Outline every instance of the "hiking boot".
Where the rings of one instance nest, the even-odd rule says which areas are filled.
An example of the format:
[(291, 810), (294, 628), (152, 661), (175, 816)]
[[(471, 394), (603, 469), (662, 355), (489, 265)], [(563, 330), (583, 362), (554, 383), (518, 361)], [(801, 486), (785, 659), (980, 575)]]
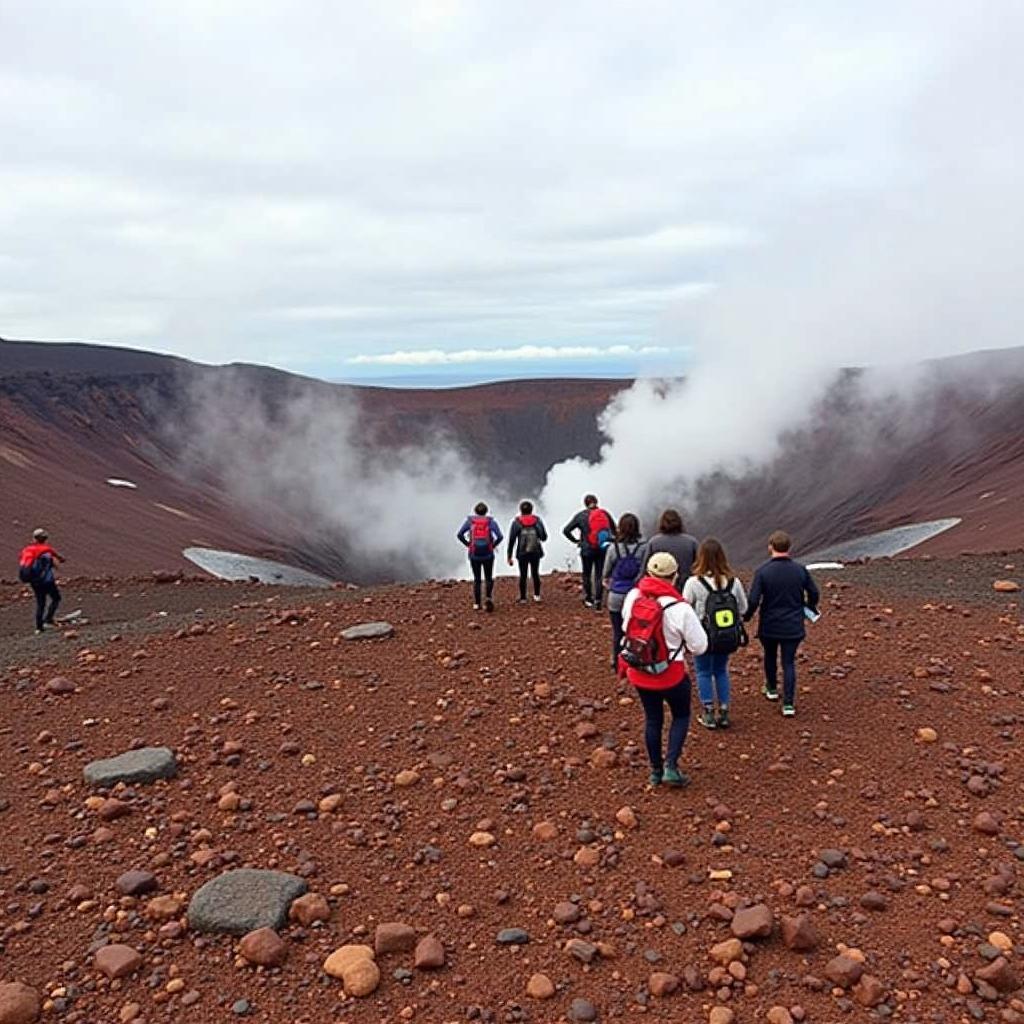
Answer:
[(481, 609), (481, 605), (479, 604), (474, 603), (473, 608), (474, 611), (480, 611)]
[(523, 605), (527, 603), (527, 601), (525, 597), (521, 597), (516, 599), (516, 604), (521, 605)]
[(541, 603), (541, 597), (538, 593), (538, 595), (534, 595), (533, 600), (536, 603)]
[(594, 606), (594, 610), (598, 612), (602, 611), (602, 603), (600, 602), (595, 602), (593, 608)]
[(728, 729), (730, 725), (729, 714), (729, 710), (727, 706), (721, 706), (718, 713), (717, 726), (721, 729)]
[(663, 777), (665, 783), (670, 786), (677, 788), (681, 788), (689, 785), (691, 781), (690, 777), (673, 766), (669, 766), (664, 770)]
[(41, 629), (36, 629), (33, 633), (37, 636), (43, 635), (44, 631)]
[(794, 705), (790, 704), (784, 704), (782, 708), (782, 715), (785, 717), (795, 717), (796, 711)]
[(487, 598), (485, 604), (486, 611), (491, 614), (494, 610), (494, 602), (491, 598)]
[(717, 728), (717, 724), (712, 706), (709, 705), (704, 707), (698, 718), (698, 723), (706, 728), (711, 729)]
[(583, 602), (584, 606), (588, 608), (594, 608), (594, 603), (592, 599), (588, 597), (584, 597)]
[(777, 701), (779, 696), (777, 689), (771, 688), (766, 684), (762, 688), (762, 693), (769, 701)]
[(649, 781), (650, 785), (655, 787), (661, 785), (663, 776), (662, 772), (657, 770), (652, 770), (649, 775)]

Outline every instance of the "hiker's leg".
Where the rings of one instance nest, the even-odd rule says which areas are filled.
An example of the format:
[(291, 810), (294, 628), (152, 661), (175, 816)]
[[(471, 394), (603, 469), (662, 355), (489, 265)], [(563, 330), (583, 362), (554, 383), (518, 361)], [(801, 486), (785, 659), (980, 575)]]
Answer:
[(664, 705), (661, 691), (647, 690), (636, 686), (635, 690), (641, 701), (645, 715), (645, 742), (651, 767), (656, 772), (662, 771), (664, 764), (662, 753), (662, 734), (664, 722)]
[(482, 602), (482, 588), (481, 584), (482, 568), (482, 562), (476, 559), (471, 559), (470, 562), (473, 574), (473, 582), (474, 605), (479, 607)]
[(602, 549), (595, 553), (594, 560), (594, 571), (595, 603), (599, 605), (602, 603), (603, 593), (603, 573), (606, 556), (606, 552)]
[(527, 556), (519, 556), (517, 560), (519, 572), (519, 599), (525, 602), (527, 595), (527, 576), (529, 563)]
[(714, 681), (714, 687), (720, 707), (728, 707), (730, 703), (731, 682), (728, 668), (729, 654), (712, 654), (711, 669)]
[(675, 767), (681, 754), (688, 732), (690, 721), (691, 693), (691, 685), (688, 678), (677, 686), (661, 693), (668, 704), (672, 715), (672, 719), (669, 731), (668, 749), (666, 762), (668, 766)]
[(534, 555), (530, 557), (530, 563), (532, 578), (534, 595), (539, 597), (541, 593), (540, 562), (540, 555)]
[(713, 673), (713, 654), (707, 653), (695, 656), (694, 661), (697, 678), (699, 701), (706, 708), (710, 708), (714, 702)]
[(44, 619), (46, 623), (53, 624), (56, 612), (61, 602), (61, 592), (55, 582), (50, 582), (46, 587), (46, 591), (50, 599), (50, 605), (47, 613)]
[(592, 554), (581, 552), (582, 577), (584, 596), (587, 601), (593, 601), (593, 592), (592, 579), (594, 564), (594, 558)]
[(785, 640), (780, 643), (783, 672), (783, 682), (784, 686), (783, 703), (787, 705), (795, 705), (796, 679), (796, 654), (801, 640)]
[(46, 590), (43, 584), (31, 583), (36, 603), (35, 622), (35, 627), (37, 631), (42, 631), (44, 627), (44, 616), (46, 600)]
[(766, 685), (769, 690), (777, 691), (777, 666), (779, 642), (770, 638), (762, 637), (761, 641), (764, 652), (764, 668)]
[(609, 613), (612, 629), (612, 667), (615, 668), (620, 650), (623, 630), (623, 615), (621, 609), (617, 611), (610, 611)]
[(486, 586), (486, 595), (487, 599), (491, 599), (493, 594), (494, 586), (494, 566), (495, 560), (492, 555), (491, 557), (482, 562)]

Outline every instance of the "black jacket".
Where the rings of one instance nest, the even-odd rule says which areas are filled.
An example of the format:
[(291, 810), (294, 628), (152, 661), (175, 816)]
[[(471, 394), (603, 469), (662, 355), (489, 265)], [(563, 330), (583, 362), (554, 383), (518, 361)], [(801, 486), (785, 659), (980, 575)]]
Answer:
[[(512, 522), (508, 535), (507, 558), (520, 557), (525, 557), (520, 549), (523, 541), (521, 517), (517, 516)], [(539, 516), (535, 516), (535, 526), (538, 538), (541, 542), (546, 541), (548, 537), (544, 524)], [(542, 544), (537, 553), (537, 557), (543, 557), (544, 552)]]
[(749, 621), (760, 607), (760, 616), (757, 635), (768, 639), (785, 640), (803, 639), (805, 635), (804, 606), (816, 611), (820, 598), (819, 590), (807, 569), (801, 564), (784, 555), (769, 559), (756, 570), (749, 596), (749, 605), (743, 620)]
[[(588, 539), (589, 533), (589, 515), (592, 510), (585, 508), (576, 514), (563, 529), (563, 535), (574, 544), (578, 544), (581, 554), (591, 554), (596, 550), (591, 547)], [(614, 517), (606, 510), (602, 510), (608, 515), (613, 536), (618, 528)]]

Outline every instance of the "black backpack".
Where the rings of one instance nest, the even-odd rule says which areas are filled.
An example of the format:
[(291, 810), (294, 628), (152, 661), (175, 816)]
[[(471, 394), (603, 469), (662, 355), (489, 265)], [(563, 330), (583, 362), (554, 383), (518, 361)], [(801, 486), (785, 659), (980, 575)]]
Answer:
[(702, 624), (708, 637), (708, 653), (730, 654), (747, 645), (749, 640), (739, 612), (738, 603), (733, 593), (734, 579), (730, 578), (723, 589), (715, 589), (701, 576), (700, 582), (708, 592)]
[(538, 530), (536, 524), (524, 525), (520, 520), (521, 542), (520, 552), (525, 556), (531, 556), (541, 553), (541, 543)]

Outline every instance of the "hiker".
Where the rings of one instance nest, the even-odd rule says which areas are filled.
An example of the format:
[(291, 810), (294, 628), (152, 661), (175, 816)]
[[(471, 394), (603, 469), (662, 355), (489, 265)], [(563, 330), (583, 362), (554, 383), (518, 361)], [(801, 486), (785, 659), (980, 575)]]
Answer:
[(642, 576), (647, 554), (646, 543), (642, 540), (639, 519), (634, 513), (623, 513), (619, 520), (615, 539), (607, 549), (603, 572), (603, 582), (607, 597), (607, 605), (612, 627), (612, 669), (616, 671), (622, 636), (622, 610), (626, 596)]
[(457, 538), (467, 549), (473, 576), (474, 610), (478, 612), (481, 608), (482, 589), (481, 578), (486, 581), (486, 611), (490, 614), (494, 609), (493, 593), (494, 583), (493, 575), (495, 556), (495, 548), (502, 542), (503, 538), (500, 528), (494, 518), (489, 515), (487, 504), (481, 501), (474, 508), (474, 514), (467, 517), (457, 534)]
[(584, 497), (584, 506), (563, 529), (563, 535), (579, 547), (581, 563), (585, 606), (599, 611), (602, 607), (603, 593), (603, 571), (607, 548), (616, 533), (616, 523), (610, 513), (600, 507), (596, 495), (589, 494)]
[(777, 530), (771, 534), (768, 544), (770, 558), (756, 570), (744, 619), (748, 621), (761, 609), (757, 635), (764, 649), (765, 682), (762, 691), (767, 700), (778, 700), (777, 674), (780, 651), (783, 671), (783, 697), (782, 714), (787, 717), (795, 716), (796, 676), (796, 652), (805, 635), (805, 619), (809, 615), (816, 617), (820, 596), (818, 588), (807, 569), (790, 557), (791, 538), (785, 531)]
[(656, 552), (667, 552), (674, 557), (679, 567), (679, 575), (675, 584), (680, 590), (690, 575), (693, 561), (696, 555), (698, 545), (696, 538), (686, 532), (681, 514), (676, 509), (670, 508), (664, 511), (659, 518), (657, 532), (648, 540), (648, 558)]
[(54, 560), (62, 563), (66, 560), (49, 544), (47, 531), (41, 528), (33, 530), (33, 542), (22, 550), (19, 560), (19, 580), (31, 585), (36, 600), (35, 631), (36, 635), (43, 634), (45, 626), (54, 624), (54, 618), (61, 601), (61, 593), (56, 582)]
[(519, 597), (517, 603), (523, 604), (527, 602), (527, 576), (529, 572), (532, 577), (533, 591), (533, 600), (539, 603), (541, 599), (541, 582), (539, 568), (544, 552), (542, 542), (547, 541), (547, 533), (543, 521), (533, 513), (533, 503), (527, 499), (520, 503), (519, 514), (512, 522), (509, 530), (507, 556), (509, 566), (513, 565), (514, 558), (518, 563), (519, 573)]
[[(703, 654), (707, 646), (707, 637), (694, 611), (671, 583), (680, 570), (675, 558), (666, 552), (659, 552), (648, 558), (647, 573), (627, 596), (622, 610), (624, 635), (619, 667), (636, 690), (645, 712), (645, 740), (651, 768), (650, 784), (657, 787), (663, 781), (670, 786), (681, 787), (689, 784), (690, 778), (678, 769), (678, 762), (689, 728), (691, 689), (684, 653)], [(669, 732), (667, 757), (662, 757), (662, 737), (665, 702), (669, 705), (672, 717)]]
[(708, 729), (729, 728), (730, 686), (728, 663), (730, 655), (748, 642), (741, 618), (747, 609), (747, 598), (742, 584), (729, 565), (723, 546), (715, 537), (707, 537), (699, 546), (691, 575), (684, 585), (683, 596), (692, 606), (708, 637), (708, 647), (705, 653), (696, 656), (694, 661), (702, 712), (698, 721)]

